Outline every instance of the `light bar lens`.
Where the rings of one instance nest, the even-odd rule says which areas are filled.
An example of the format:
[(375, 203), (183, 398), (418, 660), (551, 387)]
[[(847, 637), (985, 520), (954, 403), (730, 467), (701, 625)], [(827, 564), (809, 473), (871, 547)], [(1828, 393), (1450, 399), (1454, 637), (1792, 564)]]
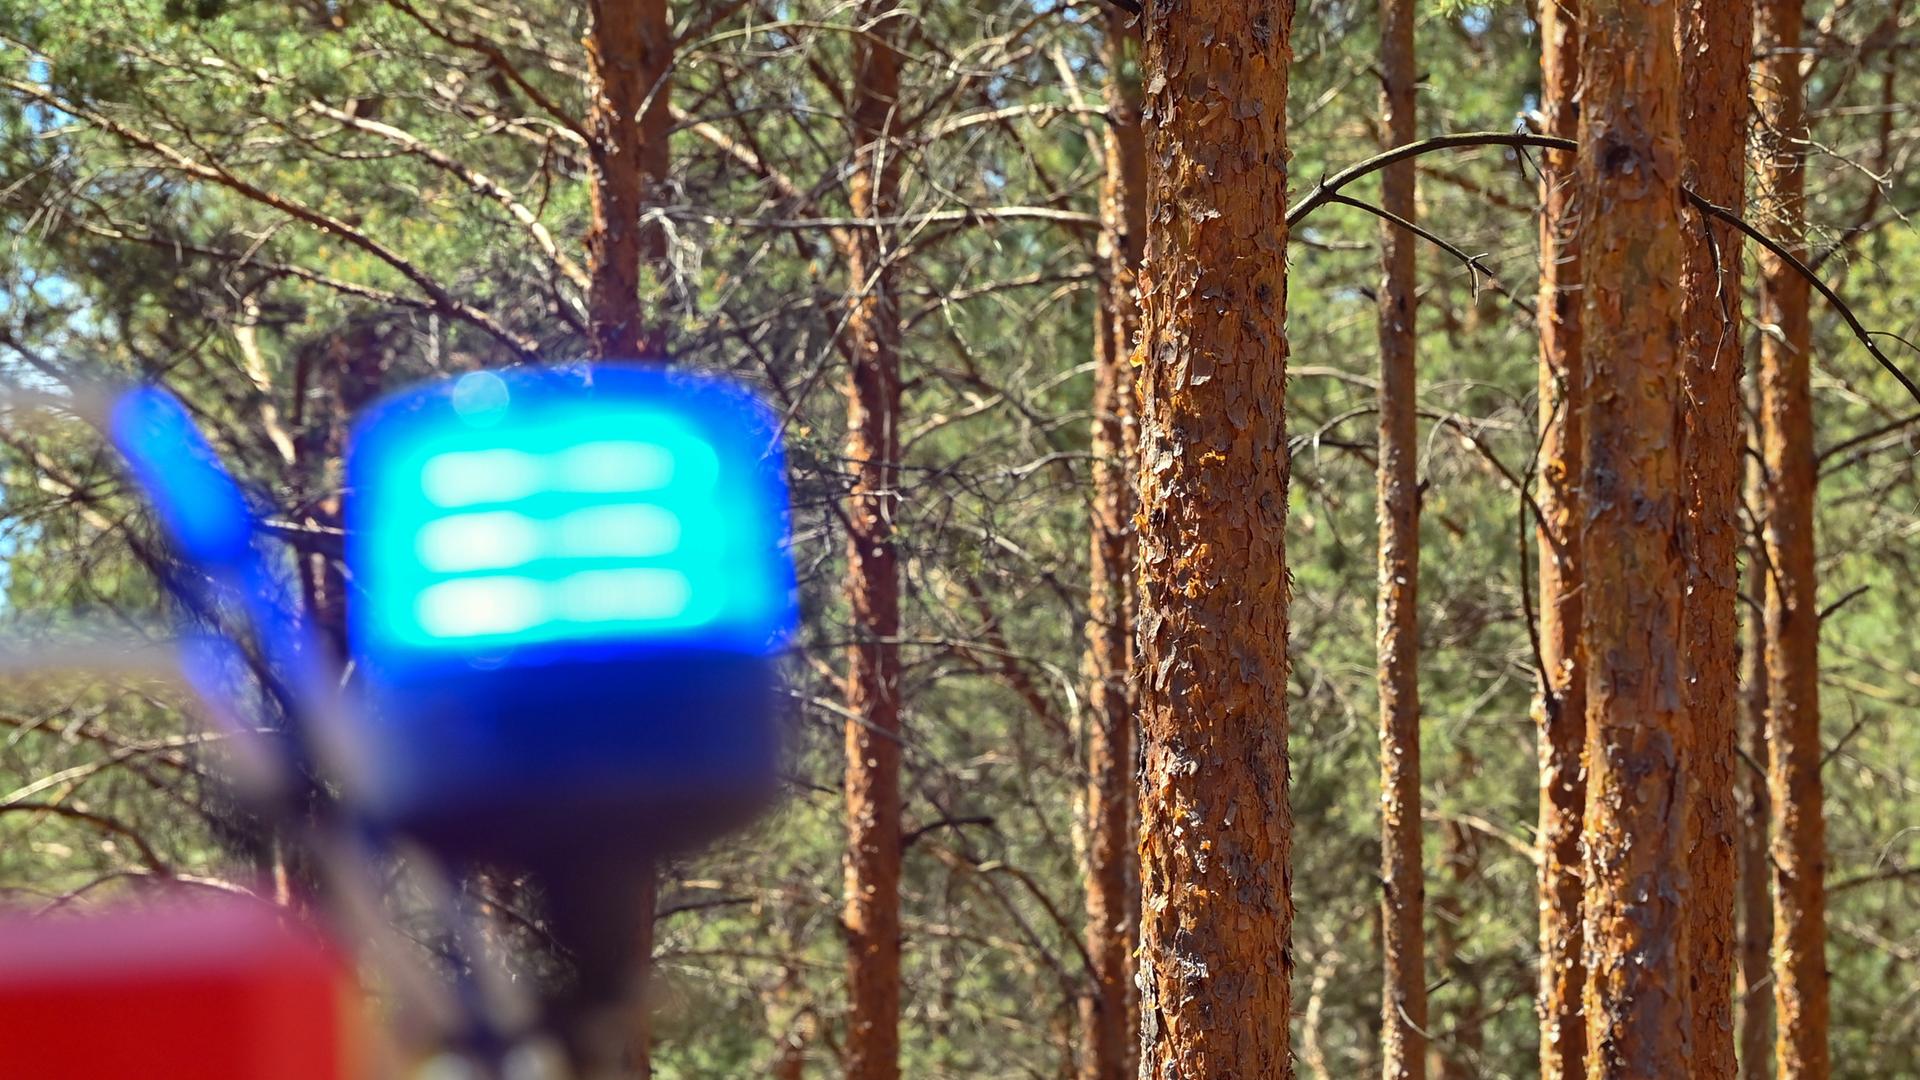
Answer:
[[(501, 383), (478, 390), (457, 383), (395, 401), (361, 427), (352, 452), (349, 560), (367, 597), (354, 624), (357, 645), (384, 650), (478, 653), (526, 644), (602, 643), (623, 639), (763, 652), (779, 643), (793, 623), (791, 566), (785, 551), (785, 492), (771, 418), (755, 400), (727, 384), (641, 369), (594, 368), (586, 378), (547, 373), (466, 375)], [(462, 412), (460, 402), (477, 399), (490, 403), (484, 413)]]

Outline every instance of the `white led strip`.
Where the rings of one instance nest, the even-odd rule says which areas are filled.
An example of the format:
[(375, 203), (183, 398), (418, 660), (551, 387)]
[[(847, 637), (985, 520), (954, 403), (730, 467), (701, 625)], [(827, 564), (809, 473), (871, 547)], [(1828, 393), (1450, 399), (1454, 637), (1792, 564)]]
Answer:
[(515, 568), (543, 558), (644, 558), (666, 554), (679, 548), (682, 532), (680, 518), (664, 508), (647, 503), (586, 507), (549, 519), (539, 519), (514, 511), (488, 511), (450, 515), (426, 523), (415, 537), (415, 554), (424, 570), (447, 574)]
[(545, 494), (615, 497), (639, 495), (677, 486), (711, 484), (717, 470), (710, 445), (689, 439), (680, 453), (653, 442), (596, 439), (541, 454), (509, 449), (449, 451), (427, 459), (421, 469), (421, 491), (428, 502), (451, 513), (425, 522), (414, 536), (413, 553), (421, 569), (433, 575), (472, 575), (430, 584), (415, 597), (413, 615), (422, 632), (441, 639), (514, 635), (547, 624), (663, 621), (684, 615), (694, 603), (692, 582), (681, 571), (659, 567), (586, 567), (554, 577), (528, 575), (529, 565), (545, 561), (646, 559), (678, 551), (684, 534), (682, 518), (663, 506), (631, 501), (585, 505), (541, 518), (509, 506)]
[[(429, 459), (422, 466), (421, 485), (428, 502), (451, 510), (483, 503), (510, 503), (544, 492), (602, 494), (651, 491), (666, 487), (675, 479), (676, 455), (665, 447), (653, 443), (607, 440), (577, 444), (545, 455), (507, 449), (444, 452)], [(703, 443), (698, 448), (711, 452)]]

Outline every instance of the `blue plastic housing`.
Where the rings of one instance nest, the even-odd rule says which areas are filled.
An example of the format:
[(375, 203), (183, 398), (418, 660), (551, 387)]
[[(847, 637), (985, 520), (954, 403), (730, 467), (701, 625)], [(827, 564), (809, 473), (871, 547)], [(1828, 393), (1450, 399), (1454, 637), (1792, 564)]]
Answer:
[(350, 643), (370, 708), (361, 793), (378, 817), (450, 854), (520, 863), (579, 857), (582, 849), (627, 848), (661, 852), (691, 846), (746, 819), (772, 795), (778, 758), (776, 658), (795, 626), (794, 574), (788, 547), (788, 499), (776, 417), (749, 392), (731, 382), (653, 367), (578, 365), (477, 373), (407, 391), (376, 405), (357, 423), (348, 449), (346, 511)]

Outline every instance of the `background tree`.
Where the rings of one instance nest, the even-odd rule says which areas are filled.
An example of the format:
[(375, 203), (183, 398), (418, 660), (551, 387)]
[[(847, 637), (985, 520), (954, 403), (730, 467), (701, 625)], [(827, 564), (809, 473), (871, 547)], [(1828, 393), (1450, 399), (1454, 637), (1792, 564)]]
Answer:
[[(1768, 571), (1765, 582), (1769, 773), (1775, 901), (1773, 955), (1779, 1075), (1790, 1078), (1825, 1077), (1830, 1074), (1825, 919), (1826, 849), (1819, 702), (1819, 616), (1816, 598), (1814, 527), (1816, 467), (1811, 392), (1812, 332), (1807, 281), (1770, 253), (1761, 259), (1759, 322), (1774, 329), (1761, 339), (1759, 428), (1766, 480), (1763, 490), (1763, 525)], [(1801, 46), (1804, 15), (1801, 0), (1772, 0), (1757, 11), (1760, 69), (1753, 93), (1761, 119), (1757, 150), (1760, 193), (1774, 230), (1796, 255), (1805, 253), (1804, 157), (1809, 137), (1805, 119)]]
[(903, 20), (891, 0), (873, 0), (861, 9), (862, 25), (853, 44), (852, 133), (856, 154), (849, 200), (855, 221), (847, 262), (849, 309), (845, 326), (850, 369), (847, 385), (847, 458), (854, 474), (849, 506), (847, 589), (854, 636), (847, 679), (846, 784), (848, 836), (844, 922), (848, 938), (849, 1003), (846, 1073), (855, 1080), (888, 1080), (899, 1075), (901, 810), (900, 574), (895, 540), (901, 445), (900, 315), (895, 291), (897, 251), (889, 218), (897, 212), (901, 162), (895, 137), (902, 129), (900, 55), (893, 41)]
[[(1739, 1024), (1736, 1042), (1740, 1080), (1764, 1080), (1772, 1075), (1772, 985), (1771, 968), (1772, 912), (1769, 893), (1772, 878), (1768, 840), (1767, 779), (1763, 764), (1767, 759), (1766, 722), (1767, 669), (1763, 620), (1748, 615), (1743, 628), (1741, 705), (1742, 795), (1739, 864)], [(1750, 612), (1757, 607), (1756, 597), (1764, 587), (1758, 576), (1767, 571), (1763, 542), (1748, 528), (1745, 537), (1745, 598)], [(1763, 478), (1750, 428), (1743, 442), (1748, 452), (1745, 473), (1747, 504), (1754, 505)]]
[(661, 205), (667, 174), (673, 52), (666, 0), (593, 0), (587, 6), (586, 54), (590, 87), (584, 135), (592, 177), (592, 215), (587, 237), (591, 281), (588, 304), (593, 354), (600, 359), (633, 359), (666, 355), (661, 321), (646, 310), (649, 298), (657, 305), (664, 295), (657, 289), (642, 289), (643, 268), (658, 280), (666, 269), (666, 237), (658, 220), (646, 220), (648, 211)]
[(1138, 35), (1129, 18), (1116, 10), (1107, 13), (1102, 55), (1108, 71), (1105, 91), (1106, 119), (1099, 141), (1103, 163), (1101, 190), (1100, 288), (1095, 328), (1091, 483), (1092, 491), (1087, 665), (1089, 674), (1087, 725), (1086, 949), (1093, 969), (1081, 1020), (1085, 1036), (1081, 1074), (1089, 1080), (1128, 1080), (1137, 1074), (1138, 1012), (1133, 963), (1139, 917), (1136, 721), (1131, 686), (1134, 653), (1133, 486), (1138, 464), (1135, 422), (1134, 349), (1139, 330), (1139, 301), (1134, 287), (1145, 238), (1145, 163), (1138, 70)]
[[(1425, 1074), (1427, 1014), (1424, 918), (1425, 908), (1419, 690), (1420, 655), (1418, 590), (1420, 569), (1419, 489), (1415, 370), (1416, 326), (1415, 236), (1397, 222), (1382, 222), (1381, 242), (1384, 273), (1380, 291), (1378, 664), (1380, 707), (1383, 983), (1381, 1016), (1383, 1075), (1388, 1080), (1420, 1080)], [(1415, 108), (1414, 4), (1409, 0), (1382, 0), (1380, 61), (1384, 120), (1389, 147), (1412, 142), (1417, 131)], [(1408, 223), (1416, 219), (1414, 163), (1410, 160), (1389, 167), (1382, 175), (1382, 209)]]
[[(1582, 586), (1580, 481), (1584, 459), (1584, 368), (1581, 349), (1581, 275), (1578, 191), (1573, 153), (1549, 150), (1542, 155), (1540, 189), (1539, 369), (1538, 534), (1540, 688), (1533, 708), (1539, 728), (1539, 835), (1540, 1067), (1543, 1080), (1574, 1080), (1585, 1076), (1584, 970), (1581, 946), (1582, 904), (1580, 833), (1585, 804), (1586, 678), (1581, 650)], [(1554, 0), (1540, 6), (1542, 130), (1566, 139), (1579, 136), (1580, 0)]]

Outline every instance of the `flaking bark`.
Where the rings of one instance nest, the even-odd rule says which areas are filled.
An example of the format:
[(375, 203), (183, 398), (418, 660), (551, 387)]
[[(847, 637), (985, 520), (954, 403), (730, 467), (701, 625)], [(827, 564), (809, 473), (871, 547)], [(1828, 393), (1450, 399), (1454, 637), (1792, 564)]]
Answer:
[(1681, 82), (1675, 0), (1587, 0), (1583, 10), (1580, 145), (1577, 168), (1583, 265), (1582, 314), (1586, 437), (1582, 492), (1584, 591), (1582, 635), (1587, 662), (1588, 782), (1584, 828), (1587, 1066), (1590, 1079), (1688, 1077), (1692, 1069), (1687, 940), (1688, 771), (1682, 638), (1681, 477), (1678, 456), (1683, 362)]
[(1288, 1077), (1292, 922), (1286, 704), (1288, 582), (1284, 542), (1288, 473), (1285, 425), (1287, 97), (1294, 4), (1288, 0), (1200, 0), (1182, 5), (1155, 3), (1144, 16), (1144, 90), (1149, 188), (1147, 246), (1143, 264), (1144, 363), (1141, 381), (1139, 504), (1142, 877), (1141, 977), (1143, 1078), (1193, 1080)]

